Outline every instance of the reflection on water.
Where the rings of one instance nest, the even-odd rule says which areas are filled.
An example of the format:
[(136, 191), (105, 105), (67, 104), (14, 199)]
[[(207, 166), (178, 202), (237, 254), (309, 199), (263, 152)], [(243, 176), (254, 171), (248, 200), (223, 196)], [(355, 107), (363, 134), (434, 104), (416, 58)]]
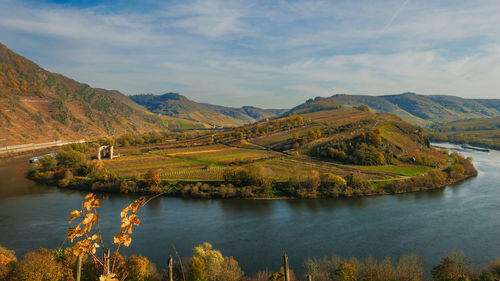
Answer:
[[(220, 200), (161, 198), (152, 201), (140, 214), (142, 222), (133, 235), (133, 242), (126, 254), (141, 253), (150, 257), (160, 266), (164, 266), (169, 255), (173, 254), (171, 245), (175, 245), (181, 255), (190, 256), (192, 247), (205, 241), (210, 242), (225, 255), (234, 256), (248, 274), (266, 267), (276, 271), (280, 267), (282, 250), (286, 250), (290, 257), (290, 261), (295, 270), (300, 273), (300, 266), (306, 257), (320, 257), (334, 253), (347, 256), (367, 257), (371, 255), (377, 257), (391, 256), (396, 258), (403, 254), (415, 252), (421, 254), (429, 265), (437, 263), (441, 255), (452, 249), (465, 250), (476, 264), (484, 264), (497, 256), (500, 251), (500, 190), (500, 152), (494, 151), (488, 153), (464, 151), (465, 156), (472, 156), (480, 173), (478, 177), (444, 189), (397, 195), (339, 199), (299, 200)], [(19, 255), (42, 246), (50, 248), (58, 247), (64, 240), (67, 223), (68, 213), (79, 206), (85, 193), (57, 189), (34, 184), (23, 177), (27, 167), (27, 160), (0, 161), (0, 245), (14, 249)], [(104, 199), (100, 212), (104, 236), (108, 242), (119, 229), (119, 211), (134, 199), (134, 195), (111, 194)]]

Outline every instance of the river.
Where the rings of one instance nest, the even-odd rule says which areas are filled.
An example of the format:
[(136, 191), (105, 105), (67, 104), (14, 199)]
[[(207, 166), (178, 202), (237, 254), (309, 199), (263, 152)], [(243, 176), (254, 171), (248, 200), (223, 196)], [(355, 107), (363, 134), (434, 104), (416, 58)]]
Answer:
[[(160, 198), (153, 200), (140, 213), (141, 225), (135, 228), (131, 248), (125, 249), (124, 254), (142, 254), (149, 257), (161, 268), (165, 265), (174, 245), (182, 256), (191, 256), (191, 248), (205, 241), (210, 242), (225, 255), (235, 257), (245, 272), (250, 275), (261, 269), (278, 270), (282, 260), (281, 256), (284, 250), (289, 256), (291, 267), (299, 273), (303, 272), (301, 265), (306, 257), (321, 257), (335, 253), (343, 256), (380, 257), (390, 256), (395, 258), (408, 253), (418, 253), (424, 258), (428, 266), (438, 263), (441, 256), (452, 249), (464, 250), (475, 265), (483, 265), (500, 255), (500, 151), (489, 152), (465, 151), (464, 156), (472, 156), (479, 175), (462, 183), (436, 190), (407, 194), (354, 198), (319, 200), (223, 200)], [(26, 159), (0, 160), (0, 245), (15, 250), (19, 257), (28, 251), (39, 247), (56, 248), (63, 243), (68, 224), (69, 212), (79, 207), (85, 193), (63, 190), (36, 184), (24, 178), (28, 165)], [(111, 194), (103, 201), (100, 210), (102, 231), (108, 244), (113, 235), (119, 231), (119, 211), (137, 197), (131, 195)], [(71, 246), (67, 240), (64, 246)]]

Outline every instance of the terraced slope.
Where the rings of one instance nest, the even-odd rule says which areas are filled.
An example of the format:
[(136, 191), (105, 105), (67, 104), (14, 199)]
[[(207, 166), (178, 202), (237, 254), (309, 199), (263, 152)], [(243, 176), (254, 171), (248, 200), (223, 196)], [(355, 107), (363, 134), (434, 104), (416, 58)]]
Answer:
[(168, 129), (168, 126), (174, 127), (182, 125), (189, 127), (201, 127), (202, 123), (184, 120), (179, 124), (178, 120), (157, 115), (138, 105), (120, 92), (94, 88), (61, 75), (44, 70), (33, 62), (11, 51), (4, 45), (0, 44), (0, 146), (31, 142), (47, 142), (60, 139), (65, 140), (93, 137), (109, 136), (127, 133), (138, 133), (147, 131)]

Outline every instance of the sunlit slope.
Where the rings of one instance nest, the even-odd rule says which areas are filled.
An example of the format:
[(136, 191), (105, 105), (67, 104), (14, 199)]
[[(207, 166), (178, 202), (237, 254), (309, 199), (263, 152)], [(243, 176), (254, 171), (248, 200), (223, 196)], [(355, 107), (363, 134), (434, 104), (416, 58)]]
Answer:
[[(31, 61), (11, 51), (5, 46), (0, 44), (0, 128), (0, 145), (16, 144), (20, 143), (52, 141), (59, 139), (70, 139), (116, 135), (127, 133), (136, 133), (154, 130), (162, 130), (167, 128), (164, 118), (151, 113), (141, 106), (136, 104), (126, 96), (117, 91), (110, 91), (103, 89), (96, 89), (61, 75), (44, 70)], [(191, 121), (184, 121), (191, 126), (202, 126)]]

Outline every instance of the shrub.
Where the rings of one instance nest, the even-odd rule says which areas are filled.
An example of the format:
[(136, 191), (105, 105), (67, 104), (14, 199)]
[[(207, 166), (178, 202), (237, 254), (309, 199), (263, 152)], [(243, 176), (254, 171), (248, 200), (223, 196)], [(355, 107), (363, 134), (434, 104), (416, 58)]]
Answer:
[(300, 175), (291, 177), (288, 182), (290, 190), (294, 195), (300, 198), (317, 198), (317, 190), (321, 183), (320, 177), (318, 171), (313, 170), (309, 174), (305, 175)]
[(134, 181), (130, 181), (124, 180), (120, 182), (120, 192), (125, 193), (125, 194), (129, 192), (135, 192), (139, 189), (137, 187), (137, 183)]
[(51, 252), (46, 249), (40, 248), (39, 250), (32, 252), (28, 252), (14, 269), (11, 278), (12, 281), (38, 281), (43, 280), (66, 281), (74, 280), (72, 275), (73, 275), (71, 270), (63, 266)]
[(356, 277), (354, 273), (355, 273), (356, 269), (354, 266), (346, 262), (342, 262), (337, 268), (335, 271), (335, 275), (339, 281), (356, 281)]
[(189, 270), (188, 274), (190, 280), (201, 280), (214, 281), (218, 280), (235, 281), (239, 280), (243, 277), (243, 272), (236, 261), (231, 257), (223, 257), (220, 251), (213, 249), (211, 244), (205, 242), (203, 244), (193, 248), (193, 256), (189, 261)]
[(369, 188), (369, 184), (365, 181), (361, 179), (361, 176), (358, 171), (357, 173), (352, 173), (348, 175), (347, 175), (345, 179), (348, 186), (354, 189), (365, 189)]
[(355, 109), (365, 112), (370, 112), (370, 108), (366, 105), (362, 104), (356, 107), (354, 107)]
[(265, 168), (260, 166), (256, 166), (249, 168), (245, 168), (238, 166), (225, 169), (223, 176), (224, 180), (233, 184), (240, 187), (245, 186), (257, 186), (266, 188), (270, 188), (273, 182), (271, 178), (268, 176), (270, 172)]
[(402, 256), (395, 265), (390, 257), (382, 260), (378, 260), (372, 257), (362, 260), (355, 258), (344, 258), (337, 256), (332, 256), (331, 258), (309, 259), (305, 261), (304, 266), (308, 275), (311, 275), (313, 280), (318, 281), (343, 280), (390, 280), (413, 281), (424, 280), (424, 266), (423, 261), (418, 255), (410, 254), (411, 255)]
[(474, 273), (473, 269), (470, 266), (467, 256), (462, 252), (454, 251), (442, 257), (442, 258), (440, 263), (432, 268), (432, 276), (435, 281), (450, 281), (467, 280), (471, 278)]
[(160, 278), (155, 265), (149, 261), (149, 259), (143, 256), (136, 256), (134, 255), (126, 259), (125, 266), (124, 270), (128, 275), (125, 280), (136, 281), (145, 281), (154, 280)]
[(335, 175), (331, 173), (325, 173), (327, 174), (323, 174), (320, 176), (321, 184), (321, 189), (324, 194), (329, 195), (335, 197), (339, 196), (343, 191), (347, 185), (347, 183), (345, 179), (337, 175)]
[(15, 256), (15, 252), (4, 247), (0, 246), (0, 280), (8, 280), (8, 276), (15, 265), (16, 262), (17, 264), (17, 259)]
[(158, 169), (151, 169), (146, 173), (145, 178), (146, 181), (149, 186), (156, 186), (160, 185), (161, 181), (161, 177)]
[(43, 171), (47, 171), (56, 170), (57, 168), (58, 162), (54, 156), (52, 155), (46, 155), (48, 156), (41, 157), (39, 161), (38, 160), (39, 169)]
[(56, 155), (56, 159), (57, 161), (59, 166), (63, 168), (79, 168), (83, 163), (85, 159), (85, 155), (84, 154), (74, 150), (61, 150), (63, 151), (59, 151)]
[(358, 149), (354, 151), (354, 160), (356, 164), (365, 165), (384, 165), (386, 164), (386, 160), (385, 156), (374, 147), (373, 146), (369, 146), (365, 144), (362, 144)]
[(61, 187), (67, 187), (70, 183), (73, 178), (74, 177), (72, 172), (69, 170), (65, 170), (64, 173), (64, 177), (58, 181), (58, 185)]

